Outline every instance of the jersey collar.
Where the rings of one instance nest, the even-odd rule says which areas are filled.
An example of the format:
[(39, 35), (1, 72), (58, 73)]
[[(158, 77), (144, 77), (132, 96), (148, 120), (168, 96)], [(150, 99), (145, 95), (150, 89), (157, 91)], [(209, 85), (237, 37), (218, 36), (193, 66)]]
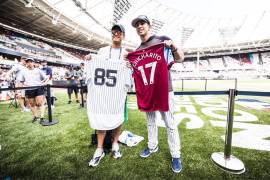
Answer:
[(144, 44), (149, 42), (155, 38), (155, 35), (153, 35), (149, 37), (146, 41), (141, 43), (141, 45), (145, 45)]

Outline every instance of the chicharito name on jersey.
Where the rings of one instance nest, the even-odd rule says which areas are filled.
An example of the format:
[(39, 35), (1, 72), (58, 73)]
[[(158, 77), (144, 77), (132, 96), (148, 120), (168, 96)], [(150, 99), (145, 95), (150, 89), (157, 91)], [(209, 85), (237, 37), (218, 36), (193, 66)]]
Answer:
[(137, 63), (146, 58), (152, 58), (158, 60), (158, 61), (161, 60), (161, 56), (157, 53), (151, 53), (145, 52), (147, 53), (142, 54), (136, 58), (134, 62), (133, 61), (135, 67), (137, 64)]

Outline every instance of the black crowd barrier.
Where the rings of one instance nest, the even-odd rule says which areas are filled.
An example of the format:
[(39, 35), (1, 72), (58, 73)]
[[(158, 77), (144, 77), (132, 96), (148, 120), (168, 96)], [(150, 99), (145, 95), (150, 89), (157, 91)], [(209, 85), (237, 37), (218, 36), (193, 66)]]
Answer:
[[(41, 122), (41, 125), (46, 126), (50, 126), (58, 123), (58, 121), (52, 118), (51, 98), (51, 88), (61, 88), (65, 89), (70, 88), (75, 86), (73, 85), (61, 85), (63, 86), (55, 85), (49, 85), (49, 84), (44, 86), (40, 86), (22, 87), (16, 87), (10, 88), (12, 87), (6, 88), (0, 88), (0, 91), (8, 91), (25, 90), (29, 90), (39, 88), (44, 88), (47, 94), (48, 98), (47, 98), (48, 116), (48, 121), (45, 121)], [(88, 87), (84, 86), (78, 86), (78, 89), (85, 89)], [(83, 94), (81, 90), (81, 97), (82, 103), (84, 103)], [(84, 106), (83, 104), (82, 106)]]
[[(174, 92), (175, 95), (228, 95), (228, 106), (227, 121), (226, 132), (225, 137), (224, 152), (216, 152), (211, 155), (211, 160), (219, 167), (223, 170), (231, 173), (238, 174), (245, 172), (245, 167), (242, 161), (236, 158), (235, 156), (231, 155), (231, 149), (232, 135), (233, 123), (234, 105), (235, 97), (236, 95), (259, 96), (270, 96), (270, 92), (247, 91), (238, 91), (235, 89), (230, 89), (227, 91), (190, 91)], [(45, 86), (20, 87), (12, 88), (0, 88), (0, 91), (18, 90), (23, 89), (31, 89), (36, 88), (45, 87), (49, 98), (47, 103), (48, 107), (48, 121), (41, 125), (47, 126), (56, 124), (59, 121), (53, 120), (52, 116), (51, 101), (51, 95), (50, 88), (61, 88), (66, 89), (74, 86), (70, 85), (47, 85)], [(86, 89), (87, 87), (82, 85), (82, 82), (78, 88), (79, 89)], [(82, 104), (84, 100), (82, 90), (81, 92), (81, 96)], [(129, 95), (135, 95), (135, 92), (128, 92)]]

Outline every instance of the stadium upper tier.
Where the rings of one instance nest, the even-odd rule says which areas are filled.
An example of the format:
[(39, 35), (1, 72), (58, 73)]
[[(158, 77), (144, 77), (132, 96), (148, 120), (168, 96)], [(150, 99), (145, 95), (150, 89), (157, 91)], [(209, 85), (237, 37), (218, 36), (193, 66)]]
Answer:
[(22, 56), (31, 57), (38, 60), (46, 60), (50, 62), (62, 64), (78, 64), (82, 61), (84, 56), (90, 52), (85, 51), (77, 50), (75, 50), (67, 47), (56, 45), (58, 44), (49, 44), (41, 40), (36, 40), (32, 38), (22, 34), (17, 33), (7, 30), (0, 28), (0, 53), (3, 54), (11, 55), (16, 56)]
[[(71, 48), (48, 42), (23, 34), (11, 31), (6, 29), (0, 28), (0, 54), (5, 54), (9, 56), (15, 57), (26, 56), (34, 58), (37, 60), (46, 60), (54, 64), (60, 64), (64, 65), (69, 64), (78, 64), (83, 61), (85, 55), (90, 52)], [(240, 53), (223, 55), (215, 56), (199, 56), (196, 58), (191, 58), (187, 57), (183, 63), (177, 63), (174, 67), (173, 65), (173, 70), (177, 71), (186, 72), (207, 71), (215, 71), (238, 70), (255, 70), (270, 69), (269, 64), (270, 64), (269, 53), (270, 51), (263, 52), (257, 51), (259, 52), (249, 53)]]
[(48, 38), (70, 44), (94, 50), (107, 45), (110, 43), (110, 28), (113, 23), (120, 23), (124, 25), (126, 29), (126, 38), (124, 43), (126, 47), (132, 49), (138, 45), (139, 41), (134, 28), (131, 27), (131, 20), (141, 14), (147, 15), (151, 19), (153, 33), (158, 34), (166, 34), (176, 42), (178, 46), (183, 48), (187, 55), (196, 56), (197, 52), (201, 52), (201, 55), (217, 53), (232, 53), (236, 51), (250, 52), (258, 48), (270, 48), (270, 28), (269, 23), (270, 19), (269, 0), (262, 0), (258, 1), (252, 0), (229, 0), (223, 1), (219, 0), (215, 1), (209, 0), (200, 1), (192, 0), (169, 0), (165, 1), (157, 0), (101, 0), (97, 1), (91, 0), (17, 0), (15, 1), (5, 0), (0, 2), (0, 23), (7, 25)]

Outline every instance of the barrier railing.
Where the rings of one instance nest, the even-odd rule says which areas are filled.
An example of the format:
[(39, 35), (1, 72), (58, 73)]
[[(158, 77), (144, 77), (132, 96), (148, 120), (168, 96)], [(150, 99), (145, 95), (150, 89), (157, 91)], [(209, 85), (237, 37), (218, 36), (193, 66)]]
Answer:
[[(245, 172), (245, 167), (243, 162), (231, 154), (232, 131), (233, 127), (233, 116), (234, 112), (235, 96), (237, 95), (260, 96), (270, 96), (270, 92), (245, 91), (238, 91), (234, 89), (230, 89), (227, 91), (190, 91), (174, 92), (175, 95), (228, 95), (228, 106), (227, 121), (225, 139), (224, 148), (224, 152), (215, 152), (211, 155), (211, 159), (214, 163), (216, 165), (221, 168), (221, 169), (234, 174), (240, 174)], [(66, 86), (47, 85), (45, 86), (20, 87), (14, 88), (0, 88), (0, 91), (14, 90), (27, 89), (31, 89), (35, 88), (46, 87), (48, 97), (51, 97), (50, 88), (65, 88), (74, 87), (70, 85)], [(42, 124), (44, 126), (48, 126), (53, 125), (58, 123), (58, 121), (52, 119), (51, 98), (48, 98), (47, 107), (48, 105), (48, 121)], [(83, 89), (87, 87), (81, 84), (77, 89)], [(135, 92), (128, 92), (129, 95), (135, 95)], [(84, 101), (83, 97), (83, 93), (81, 93), (81, 98), (82, 102)]]

